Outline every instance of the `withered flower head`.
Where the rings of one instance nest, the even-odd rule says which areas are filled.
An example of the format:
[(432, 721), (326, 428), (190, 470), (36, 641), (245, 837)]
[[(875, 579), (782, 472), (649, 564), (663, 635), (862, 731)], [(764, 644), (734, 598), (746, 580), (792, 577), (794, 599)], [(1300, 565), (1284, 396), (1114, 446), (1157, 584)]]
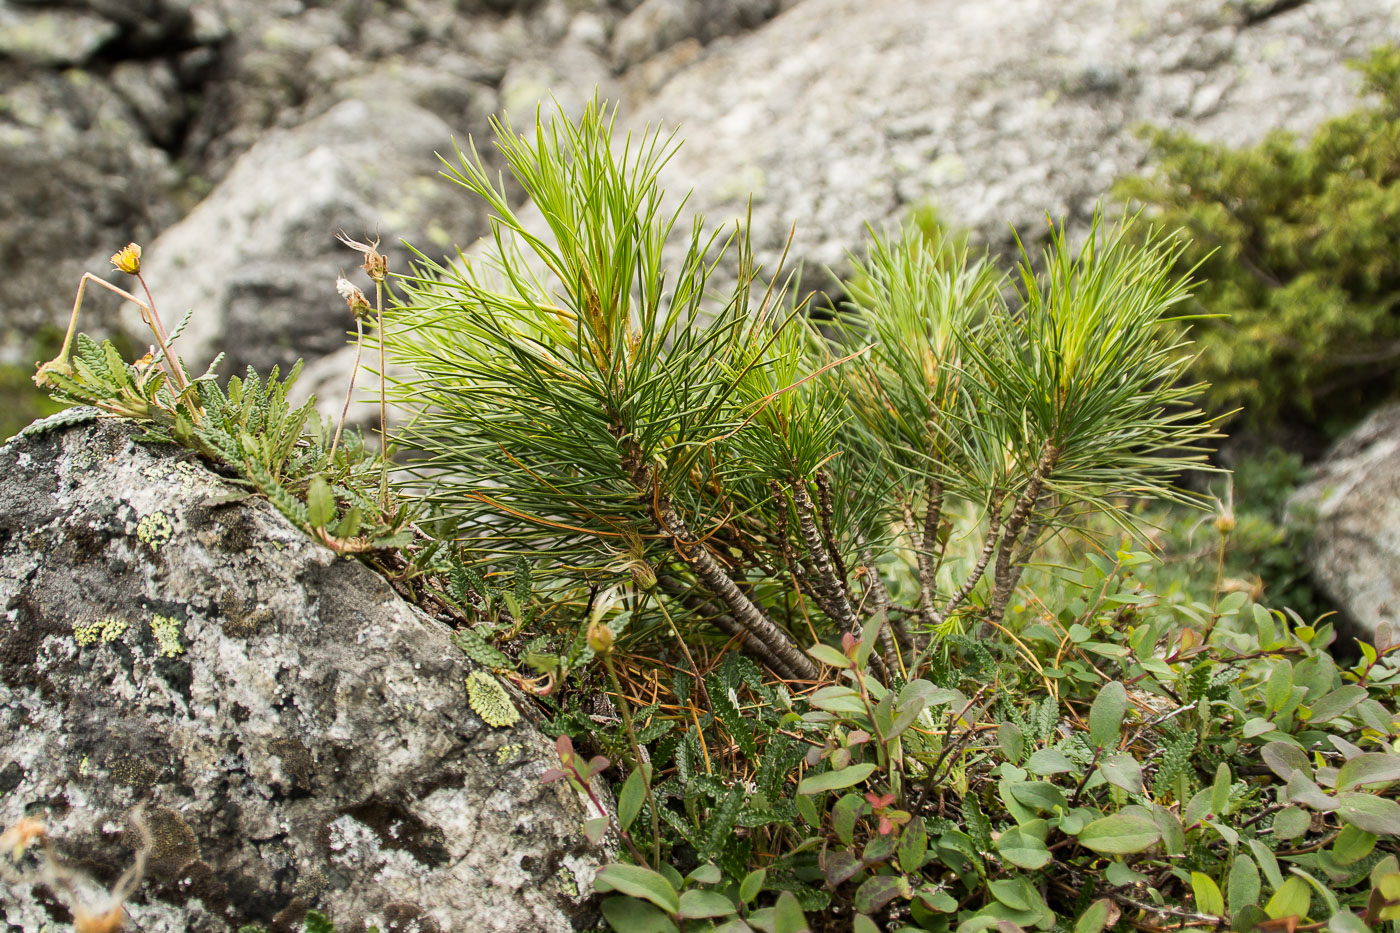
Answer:
[(24, 817), (0, 835), (0, 849), (8, 849), (11, 858), (17, 860), (29, 846), (45, 837), (46, 829), (41, 821), (33, 817)]
[(371, 243), (364, 243), (351, 239), (343, 231), (336, 237), (342, 243), (359, 252), (366, 258), (361, 268), (376, 282), (383, 282), (387, 275), (387, 258), (376, 249), (380, 241), (378, 237)]
[(588, 644), (597, 655), (605, 655), (611, 652), (613, 643), (613, 634), (607, 626), (599, 620), (590, 624), (587, 631)]
[(43, 388), (53, 384), (51, 374), (56, 373), (63, 376), (72, 376), (73, 371), (70, 363), (65, 359), (61, 357), (50, 361), (36, 364), (36, 373), (33, 380), (37, 387)]
[(141, 247), (133, 241), (113, 255), (110, 260), (113, 266), (124, 273), (135, 275), (140, 273)]
[(369, 320), (373, 314), (372, 308), (363, 292), (342, 275), (338, 277), (336, 285), (338, 293), (345, 299), (353, 315), (359, 320)]

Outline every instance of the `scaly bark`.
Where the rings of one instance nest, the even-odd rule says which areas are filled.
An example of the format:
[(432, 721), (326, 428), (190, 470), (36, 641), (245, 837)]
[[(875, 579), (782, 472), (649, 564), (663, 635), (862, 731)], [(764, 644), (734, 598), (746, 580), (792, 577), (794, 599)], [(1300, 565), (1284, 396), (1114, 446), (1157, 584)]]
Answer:
[(857, 621), (844, 586), (838, 578), (829, 557), (817, 523), (816, 512), (804, 479), (796, 477), (791, 486), (793, 500), (797, 515), (799, 531), (809, 553), (809, 558), (817, 575), (815, 586), (822, 597), (824, 607), (843, 632), (854, 632), (857, 627)]
[[(1000, 623), (1008, 603), (1021, 577), (1021, 571), (1036, 542), (1024, 534), (1039, 502), (1045, 481), (1054, 469), (1060, 453), (1056, 446), (1047, 441), (1044, 445), (1039, 459), (1022, 494), (1018, 499), (1004, 526), (1001, 543), (998, 548), (994, 573), (994, 587), (987, 617), (988, 623)], [(1043, 526), (1039, 521), (1031, 523), (1030, 528), (1038, 536)]]

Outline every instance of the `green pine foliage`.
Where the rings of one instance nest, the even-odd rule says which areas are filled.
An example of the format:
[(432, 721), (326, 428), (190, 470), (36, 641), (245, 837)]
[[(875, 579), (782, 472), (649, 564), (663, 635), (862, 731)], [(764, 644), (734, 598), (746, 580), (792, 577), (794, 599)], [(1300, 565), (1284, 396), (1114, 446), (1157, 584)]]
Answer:
[(1201, 281), (1195, 296), (1201, 310), (1217, 317), (1196, 323), (1202, 353), (1195, 374), (1212, 384), (1208, 402), (1217, 411), (1241, 408), (1250, 425), (1264, 429), (1280, 420), (1336, 429), (1356, 419), (1368, 404), (1392, 395), (1400, 385), (1400, 255), (1394, 247), (1400, 239), (1400, 49), (1385, 46), (1359, 65), (1367, 105), (1351, 114), (1326, 122), (1305, 143), (1286, 132), (1274, 132), (1256, 146), (1240, 149), (1197, 140), (1182, 132), (1158, 130), (1151, 137), (1156, 169), (1150, 176), (1123, 180), (1117, 190), (1124, 197), (1146, 205), (1164, 226), (1184, 230), (1191, 244), (1179, 259), (1179, 269), (1196, 268)]
[[(1139, 242), (1133, 224), (1096, 224), (1086, 247), (1073, 251), (1058, 228), (1036, 273), (1027, 254), (1018, 272), (1019, 301), (1008, 305), (1003, 274), (955, 249), (931, 253), (914, 237), (874, 241), (853, 306), (826, 332), (806, 322), (782, 275), (757, 268), (742, 224), (725, 236), (664, 207), (656, 176), (674, 143), (650, 131), (621, 143), (612, 138), (612, 117), (595, 102), (578, 121), (541, 122), (529, 137), (497, 125), (500, 154), (542, 219), (527, 221), (474, 153), (445, 173), (494, 210), (494, 236), (483, 257), (446, 266), (424, 260), (386, 324), (385, 344), (416, 376), (400, 385), (400, 401), (415, 413), (405, 439), (422, 452), (419, 489), (479, 563), (523, 557), (543, 564), (553, 579), (598, 588), (636, 586), (688, 627), (708, 621), (778, 675), (810, 681), (819, 669), (800, 649), (813, 632), (830, 643), (889, 616), (878, 661), (892, 671), (910, 666), (947, 630), (998, 624), (1040, 542), (1093, 510), (1132, 524), (1116, 504), (1120, 496), (1174, 498), (1171, 477), (1202, 458), (1212, 429), (1192, 403), (1203, 388), (1182, 378), (1191, 358), (1174, 322), (1189, 293), (1186, 280), (1172, 272), (1183, 246), (1156, 235)], [(917, 607), (897, 612), (879, 567), (901, 561), (915, 569)]]

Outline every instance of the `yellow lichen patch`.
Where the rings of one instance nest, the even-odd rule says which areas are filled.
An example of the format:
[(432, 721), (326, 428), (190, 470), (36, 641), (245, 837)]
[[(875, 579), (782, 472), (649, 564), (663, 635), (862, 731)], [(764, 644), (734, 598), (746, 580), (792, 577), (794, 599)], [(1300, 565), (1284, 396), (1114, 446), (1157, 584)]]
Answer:
[(503, 765), (509, 764), (521, 755), (524, 749), (523, 745), (519, 743), (512, 743), (503, 745), (497, 749), (496, 756), (498, 764)]
[(75, 625), (73, 630), (74, 640), (80, 646), (88, 646), (99, 642), (110, 643), (121, 637), (130, 625), (126, 620), (112, 617), (97, 620), (85, 625)]
[(182, 624), (179, 620), (156, 614), (151, 620), (150, 627), (157, 644), (158, 652), (162, 657), (175, 657), (182, 653), (183, 649), (180, 639)]
[(170, 518), (163, 513), (155, 512), (141, 518), (137, 527), (137, 537), (154, 551), (158, 550), (174, 536), (174, 527)]
[(577, 881), (577, 877), (571, 869), (564, 865), (560, 865), (556, 873), (561, 889), (565, 895), (571, 898), (578, 898), (580, 893)]
[(474, 671), (467, 677), (466, 682), (470, 706), (488, 725), (497, 728), (509, 727), (519, 721), (520, 715), (503, 687), (490, 675), (482, 671)]

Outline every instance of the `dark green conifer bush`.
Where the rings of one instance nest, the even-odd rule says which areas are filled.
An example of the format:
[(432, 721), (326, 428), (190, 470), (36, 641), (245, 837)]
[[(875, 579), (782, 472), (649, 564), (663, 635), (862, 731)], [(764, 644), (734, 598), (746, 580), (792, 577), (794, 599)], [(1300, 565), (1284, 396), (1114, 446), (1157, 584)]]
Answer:
[(1400, 255), (1394, 245), (1400, 241), (1400, 49), (1386, 46), (1359, 64), (1367, 106), (1323, 124), (1306, 143), (1285, 132), (1274, 132), (1257, 146), (1241, 149), (1199, 141), (1182, 132), (1156, 131), (1151, 136), (1157, 167), (1153, 175), (1120, 182), (1120, 195), (1144, 204), (1169, 228), (1182, 228), (1189, 236), (1189, 247), (1179, 256), (1180, 269), (1199, 265), (1196, 299), (1202, 309), (1220, 317), (1196, 325), (1202, 353), (1195, 374), (1212, 384), (1208, 404), (1218, 412), (1240, 407), (1251, 426), (1266, 429), (1281, 419), (1335, 430), (1355, 420), (1368, 406), (1400, 389)]

